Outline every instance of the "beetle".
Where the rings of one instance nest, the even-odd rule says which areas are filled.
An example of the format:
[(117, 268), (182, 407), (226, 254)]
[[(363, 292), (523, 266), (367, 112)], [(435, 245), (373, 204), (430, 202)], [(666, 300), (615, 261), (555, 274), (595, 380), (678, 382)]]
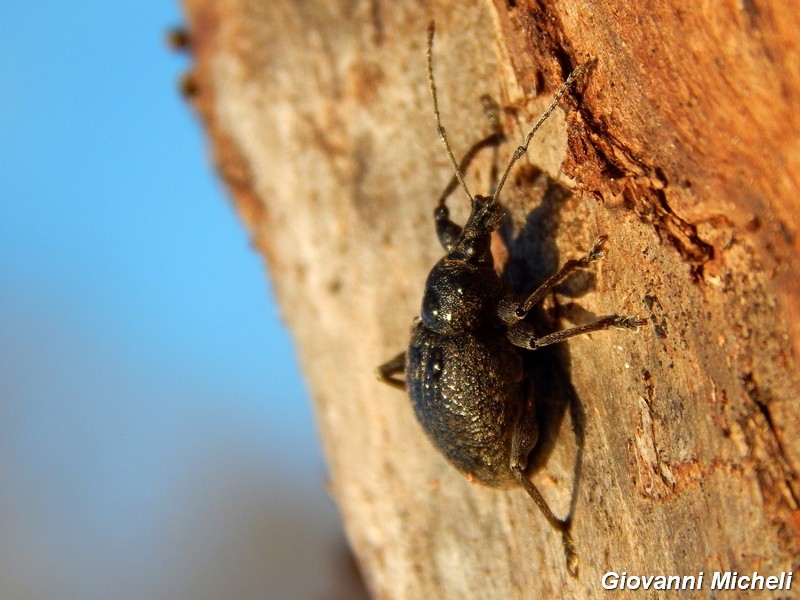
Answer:
[[(561, 533), (568, 572), (575, 577), (578, 559), (570, 532), (571, 520), (557, 518), (525, 471), (529, 455), (537, 443), (538, 431), (535, 410), (535, 394), (547, 394), (547, 390), (530, 390), (523, 367), (522, 353), (563, 341), (571, 337), (614, 327), (635, 330), (646, 323), (637, 317), (612, 315), (587, 324), (540, 336), (525, 319), (555, 285), (578, 269), (586, 268), (602, 257), (606, 236), (599, 236), (584, 257), (568, 261), (522, 302), (513, 294), (508, 283), (496, 273), (490, 246), (491, 236), (504, 221), (504, 213), (497, 199), (514, 164), (527, 150), (533, 135), (556, 107), (581, 69), (572, 72), (543, 114), (514, 153), (491, 196), (471, 195), (461, 174), (480, 148), (500, 142), (497, 133), (477, 143), (459, 164), (452, 154), (440, 116), (432, 62), (434, 23), (428, 27), (427, 68), (437, 129), (455, 173), (434, 211), (435, 232), (446, 254), (437, 262), (427, 278), (419, 317), (415, 320), (408, 348), (378, 368), (379, 379), (394, 387), (407, 390), (417, 418), (433, 445), (469, 479), (494, 488), (523, 487), (551, 526)], [(446, 199), (459, 183), (471, 201), (471, 212), (463, 228), (450, 220)]]

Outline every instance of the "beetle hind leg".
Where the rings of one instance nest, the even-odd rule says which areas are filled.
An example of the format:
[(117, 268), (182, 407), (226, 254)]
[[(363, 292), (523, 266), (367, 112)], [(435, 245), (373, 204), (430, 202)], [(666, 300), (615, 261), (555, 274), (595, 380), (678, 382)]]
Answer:
[(512, 439), (512, 448), (510, 468), (516, 480), (532, 499), (550, 525), (561, 533), (567, 569), (571, 576), (577, 576), (578, 557), (570, 531), (571, 523), (569, 519), (563, 520), (556, 517), (536, 486), (525, 474), (525, 467), (527, 466), (528, 456), (534, 447), (538, 438), (538, 430), (536, 422), (535, 412), (532, 400), (528, 399), (524, 409), (517, 423)]

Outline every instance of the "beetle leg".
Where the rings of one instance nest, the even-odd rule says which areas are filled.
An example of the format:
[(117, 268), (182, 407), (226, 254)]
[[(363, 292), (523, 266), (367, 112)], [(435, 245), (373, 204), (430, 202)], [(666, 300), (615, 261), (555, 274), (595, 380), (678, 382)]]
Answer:
[(383, 383), (402, 390), (406, 390), (406, 384), (404, 379), (396, 377), (397, 374), (405, 371), (405, 351), (400, 353), (388, 361), (377, 368), (376, 373), (378, 377)]
[(532, 499), (550, 525), (561, 533), (567, 568), (571, 576), (576, 576), (578, 559), (570, 532), (571, 521), (558, 519), (554, 514), (536, 486), (525, 474), (529, 454), (535, 446), (538, 436), (535, 411), (533, 401), (529, 397), (513, 432), (510, 468), (515, 478)]
[(530, 329), (521, 324), (512, 325), (508, 332), (508, 339), (516, 346), (527, 349), (534, 350), (541, 347), (561, 342), (575, 336), (602, 330), (614, 327), (635, 330), (647, 323), (636, 316), (625, 316), (611, 315), (594, 322), (560, 331), (539, 337), (532, 333)]
[(546, 294), (556, 285), (562, 281), (573, 272), (578, 269), (587, 267), (592, 263), (602, 258), (604, 254), (602, 247), (608, 236), (600, 236), (595, 240), (589, 253), (580, 259), (573, 259), (566, 262), (559, 271), (550, 277), (543, 283), (522, 303), (511, 302), (507, 299), (501, 303), (498, 309), (499, 316), (507, 323), (512, 324), (523, 319), (533, 307), (540, 303)]

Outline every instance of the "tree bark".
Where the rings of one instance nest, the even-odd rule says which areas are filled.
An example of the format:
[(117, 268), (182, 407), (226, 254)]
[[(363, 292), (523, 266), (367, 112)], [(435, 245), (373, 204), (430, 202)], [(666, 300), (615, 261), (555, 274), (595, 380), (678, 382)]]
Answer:
[[(188, 90), (208, 133), (216, 164), (269, 270), (284, 319), (293, 333), (312, 395), (334, 495), (370, 590), (378, 598), (501, 598), (600, 597), (603, 573), (693, 575), (726, 570), (770, 575), (796, 568), (800, 553), (798, 356), (800, 352), (800, 201), (800, 10), (795, 2), (687, 3), (675, 0), (616, 3), (569, 0), (383, 2), (379, 0), (184, 0), (195, 63)], [(538, 135), (503, 190), (508, 277), (517, 293), (526, 293), (567, 259), (582, 255), (599, 234), (608, 235), (607, 256), (598, 267), (559, 286), (536, 317), (538, 325), (556, 330), (610, 313), (637, 314), (649, 322), (637, 333), (613, 330), (575, 338), (555, 350), (530, 356), (542, 427), (532, 477), (559, 516), (571, 512), (581, 574), (569, 578), (558, 537), (522, 490), (499, 491), (472, 485), (436, 453), (417, 423), (406, 395), (377, 382), (374, 368), (405, 348), (427, 274), (442, 252), (434, 236), (433, 205), (453, 173), (435, 130), (425, 64), (426, 27), (436, 19), (434, 62), (443, 121), (456, 156), (491, 131), (479, 98), (487, 94), (502, 106), (499, 117), (509, 143), (480, 155), (466, 177), (473, 193), (487, 192), (494, 164), (501, 167), (575, 65), (591, 63)], [(448, 200), (456, 221), (465, 221), (469, 203), (459, 190)]]

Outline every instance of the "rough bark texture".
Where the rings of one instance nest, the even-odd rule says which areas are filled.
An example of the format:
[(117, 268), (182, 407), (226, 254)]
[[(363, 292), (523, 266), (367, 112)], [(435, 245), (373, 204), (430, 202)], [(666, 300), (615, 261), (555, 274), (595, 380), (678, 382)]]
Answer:
[[(507, 598), (598, 597), (604, 572), (687, 575), (718, 570), (771, 573), (797, 568), (800, 553), (798, 356), (800, 352), (800, 205), (800, 10), (793, 0), (691, 3), (676, 0), (610, 3), (575, 0), (528, 1), (184, 0), (196, 63), (189, 92), (207, 129), (218, 167), (267, 265), (284, 317), (294, 335), (312, 395), (336, 501), (370, 589), (377, 598)], [(375, 381), (374, 368), (404, 348), (428, 270), (441, 253), (433, 231), (432, 205), (452, 173), (434, 128), (425, 70), (425, 28), (432, 17), (438, 25), (434, 52), (443, 119), (456, 155), (490, 131), (478, 98), (487, 93), (503, 106), (502, 123), (511, 140), (519, 140), (574, 65), (595, 61), (540, 133), (504, 191), (509, 277), (520, 294), (530, 290), (565, 259), (585, 252), (598, 233), (609, 235), (607, 257), (592, 274), (571, 279), (548, 298), (538, 322), (556, 329), (614, 312), (639, 314), (649, 322), (638, 334), (615, 330), (575, 339), (529, 366), (538, 380), (543, 432), (533, 477), (559, 515), (572, 508), (581, 576), (568, 578), (558, 538), (522, 490), (498, 491), (473, 486), (437, 455), (419, 427), (404, 395)], [(515, 145), (509, 142), (496, 157), (486, 151), (467, 177), (474, 192), (485, 191), (494, 160), (503, 165)], [(458, 192), (449, 201), (457, 221), (467, 215), (467, 200)]]

